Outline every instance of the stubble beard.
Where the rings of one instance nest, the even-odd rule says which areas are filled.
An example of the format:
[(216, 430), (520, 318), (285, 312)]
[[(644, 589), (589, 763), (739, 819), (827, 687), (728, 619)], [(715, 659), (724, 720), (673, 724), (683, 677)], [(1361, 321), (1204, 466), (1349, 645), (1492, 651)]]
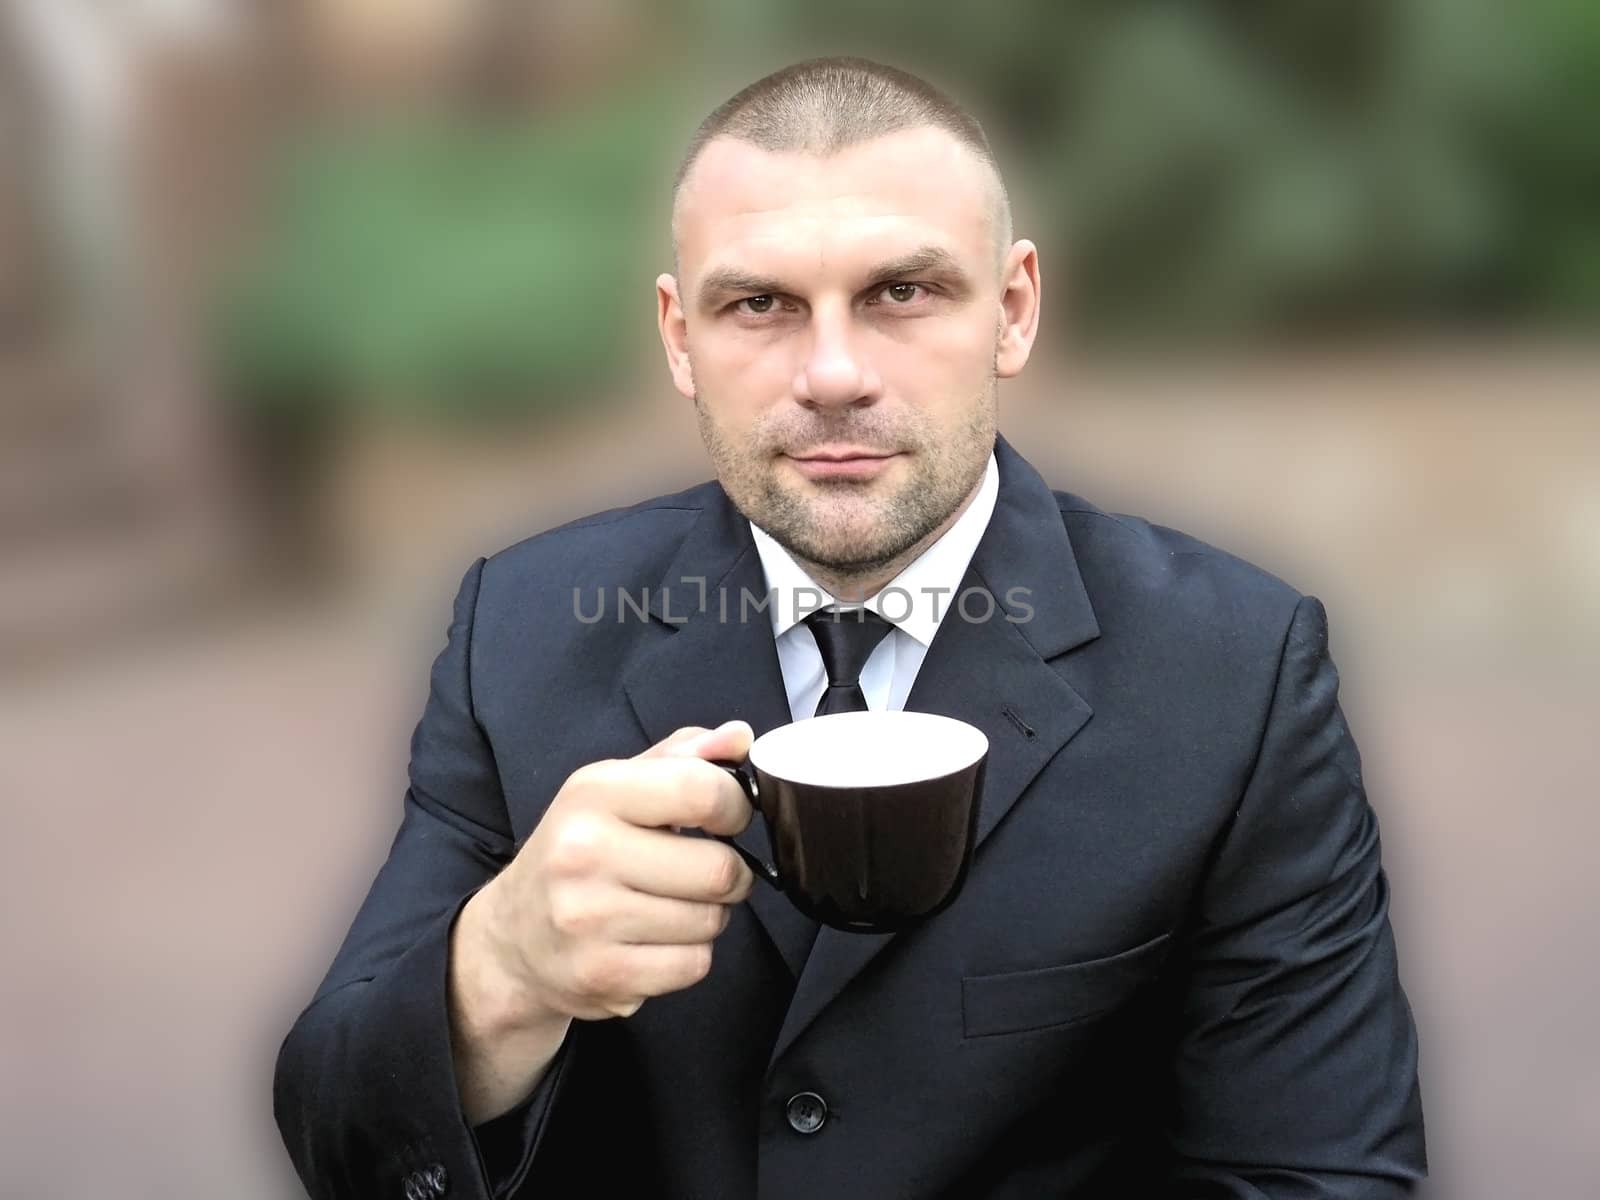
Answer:
[[(913, 558), (977, 488), (994, 444), (997, 427), (997, 378), (993, 373), (972, 403), (969, 420), (951, 437), (921, 422), (888, 428), (867, 408), (830, 423), (757, 427), (741, 445), (726, 439), (697, 393), (694, 400), (700, 432), (721, 484), (737, 508), (815, 574), (829, 576), (835, 584), (874, 577)], [(780, 479), (778, 456), (784, 449), (807, 449), (828, 440), (907, 452), (911, 472), (893, 491), (880, 495), (881, 482), (830, 481), (789, 484)]]

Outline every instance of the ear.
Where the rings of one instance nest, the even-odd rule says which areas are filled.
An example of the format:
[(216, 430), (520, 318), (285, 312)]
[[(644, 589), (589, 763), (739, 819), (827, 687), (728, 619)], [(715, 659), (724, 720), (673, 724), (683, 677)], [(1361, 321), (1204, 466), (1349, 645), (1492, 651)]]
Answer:
[(687, 344), (687, 326), (676, 279), (672, 274), (662, 273), (656, 280), (658, 304), (658, 325), (672, 379), (677, 390), (687, 398), (694, 399), (695, 391)]
[(1028, 361), (1037, 332), (1040, 312), (1041, 282), (1037, 249), (1029, 240), (1018, 240), (1008, 253), (1001, 275), (1001, 325), (996, 350), (996, 372), (1000, 377), (1008, 378), (1019, 374)]

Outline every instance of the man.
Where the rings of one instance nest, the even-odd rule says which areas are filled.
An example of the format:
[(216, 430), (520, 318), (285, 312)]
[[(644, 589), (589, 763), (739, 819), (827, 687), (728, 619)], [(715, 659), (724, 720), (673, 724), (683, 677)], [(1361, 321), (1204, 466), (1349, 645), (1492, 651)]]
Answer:
[[(1012, 238), (1006, 193), (977, 123), (919, 79), (859, 59), (800, 63), (753, 85), (709, 116), (690, 148), (674, 196), (675, 273), (658, 278), (659, 326), (675, 387), (692, 401), (718, 482), (548, 531), (468, 570), (417, 732), (401, 831), (326, 980), (283, 1044), (275, 1109), (291, 1155), (312, 1196), (1035, 1197), (1390, 1197), (1425, 1174), (1415, 1029), (1398, 979), (1375, 821), (1342, 715), (1321, 603), (1196, 540), (1053, 492), (996, 433), (997, 382), (1024, 369), (1039, 324), (1041, 267), (1033, 244)], [(941, 711), (982, 727), (992, 745), (972, 868), (954, 905), (894, 937), (817, 930), (710, 833), (766, 849), (737, 784), (709, 761), (742, 758), (753, 734), (819, 711), (866, 707)], [(807, 613), (864, 606), (873, 618), (831, 624)], [(839, 629), (854, 625), (876, 644), (841, 648)]]

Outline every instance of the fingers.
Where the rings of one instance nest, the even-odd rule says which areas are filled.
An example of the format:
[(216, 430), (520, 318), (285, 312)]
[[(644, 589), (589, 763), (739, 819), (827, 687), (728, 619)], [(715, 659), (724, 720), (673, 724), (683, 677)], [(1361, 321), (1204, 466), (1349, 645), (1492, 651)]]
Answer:
[(712, 962), (712, 945), (708, 941), (687, 945), (648, 944), (609, 946), (574, 963), (572, 990), (581, 1008), (592, 1004), (615, 1016), (629, 1016), (639, 1008), (645, 999), (684, 989), (698, 983), (709, 974)]
[(593, 889), (584, 896), (571, 898), (551, 916), (561, 934), (598, 943), (633, 945), (691, 945), (713, 940), (724, 931), (731, 917), (731, 907), (718, 903), (689, 901), (645, 894), (615, 885)]
[(680, 752), (691, 752), (709, 761), (742, 761), (747, 755), (755, 738), (750, 724), (741, 720), (732, 720), (724, 723)]
[(709, 730), (702, 727), (692, 726), (680, 728), (661, 741), (641, 753), (637, 758), (650, 758), (677, 755), (690, 755), (708, 760), (742, 761), (747, 754), (754, 737), (750, 724), (741, 720), (733, 720)]
[(735, 719), (712, 729), (695, 726), (682, 727), (630, 760), (602, 762), (581, 770), (587, 783), (606, 795), (606, 807), (623, 820), (635, 825), (671, 829), (693, 828), (731, 836), (743, 831), (753, 815), (742, 789), (725, 772), (686, 765), (686, 760), (739, 762), (747, 756), (754, 735), (749, 723)]
[(612, 759), (587, 764), (570, 775), (510, 865), (489, 885), (502, 900), (496, 943), (511, 963), (506, 970), (543, 1009), (580, 1019), (631, 1015), (647, 998), (692, 986), (710, 971), (712, 943), (729, 924), (731, 906), (745, 900), (756, 880), (734, 849), (713, 840), (668, 831), (685, 827), (730, 836), (746, 828), (753, 814), (741, 785), (710, 760), (742, 760), (754, 736), (748, 723), (733, 720), (713, 729), (685, 726), (632, 759)]
[(714, 731), (698, 726), (686, 726), (675, 730), (665, 738), (635, 756), (637, 758), (653, 758), (681, 752), (683, 748)]
[(603, 762), (580, 769), (582, 790), (597, 804), (631, 825), (655, 828), (694, 828), (731, 836), (743, 831), (753, 813), (742, 789), (729, 773), (691, 755), (671, 753), (649, 758)]
[(714, 840), (688, 837), (659, 830), (622, 827), (617, 830), (617, 881), (635, 891), (658, 897), (720, 905), (737, 904), (746, 899), (755, 883), (751, 870), (734, 849)]

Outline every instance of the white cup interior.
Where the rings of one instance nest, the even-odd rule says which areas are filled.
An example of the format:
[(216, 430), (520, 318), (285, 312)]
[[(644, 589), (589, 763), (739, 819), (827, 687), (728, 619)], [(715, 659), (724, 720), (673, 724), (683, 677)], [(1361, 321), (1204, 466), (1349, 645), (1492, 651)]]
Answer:
[(754, 742), (749, 755), (753, 765), (770, 775), (803, 784), (828, 787), (883, 786), (939, 778), (969, 767), (987, 752), (988, 741), (983, 732), (966, 722), (936, 714), (907, 711), (873, 711), (835, 714), (801, 720), (769, 731)]

